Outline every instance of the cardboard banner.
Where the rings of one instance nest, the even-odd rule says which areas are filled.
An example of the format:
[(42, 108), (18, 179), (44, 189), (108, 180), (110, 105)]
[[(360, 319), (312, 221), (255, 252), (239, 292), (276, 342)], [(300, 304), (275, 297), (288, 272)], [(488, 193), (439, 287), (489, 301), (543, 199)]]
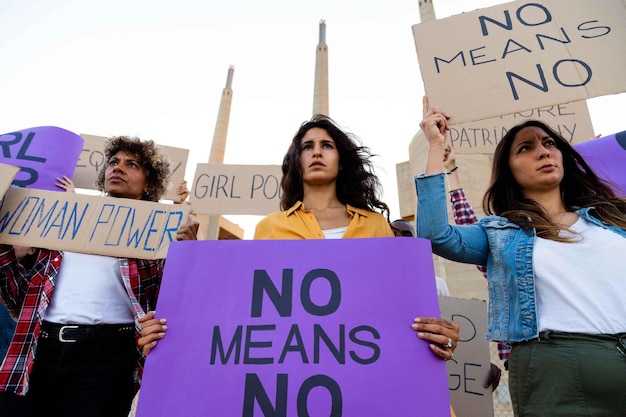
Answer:
[(215, 241), (173, 242), (167, 259), (156, 314), (168, 320), (168, 333), (147, 358), (137, 412), (138, 417), (193, 416), (445, 416), (450, 410), (445, 361), (437, 358), (409, 326), (415, 316), (439, 316), (430, 243), (422, 239), (358, 239), (271, 241)]
[[(84, 139), (84, 144), (77, 163), (73, 181), (77, 188), (92, 189), (96, 189), (95, 184), (98, 174), (108, 161), (105, 160), (104, 149), (105, 143), (110, 137), (106, 137), (86, 134), (79, 135)], [(189, 150), (167, 146), (159, 145), (160, 150), (167, 156), (171, 164), (172, 171), (169, 181), (169, 187), (162, 199), (175, 201), (178, 200), (176, 192), (176, 188), (181, 184), (184, 179), (185, 172), (188, 158)]]
[(413, 33), (422, 77), (431, 106), (444, 110), (450, 115), (452, 124), (485, 119), (512, 113), (626, 91), (626, 79), (623, 75), (623, 67), (626, 60), (626, 4), (620, 0), (605, 0), (600, 4), (593, 0), (538, 0), (511, 2), (413, 26)]
[(539, 108), (475, 122), (464, 123), (451, 126), (448, 135), (457, 154), (474, 154), (478, 153), (493, 154), (497, 145), (509, 129), (516, 125), (531, 119), (541, 120), (558, 132), (572, 144), (584, 142), (595, 136), (586, 101), (580, 101)]
[(278, 165), (235, 165), (213, 164), (198, 164), (196, 170), (189, 200), (195, 213), (202, 214), (265, 215), (280, 210), (282, 168)]
[(30, 128), (0, 135), (0, 163), (21, 167), (20, 172), (14, 177), (13, 186), (55, 191), (64, 191), (55, 186), (56, 178), (65, 175), (71, 178), (83, 143), (82, 138), (78, 135), (62, 128), (51, 126)]
[(626, 131), (591, 140), (581, 144), (575, 145), (575, 149), (582, 155), (597, 175), (615, 184), (614, 191), (621, 196), (626, 196)]
[(491, 387), (483, 388), (488, 377), (491, 365), (489, 344), (484, 337), (487, 330), (487, 303), (482, 300), (471, 300), (439, 296), (439, 301), (442, 317), (448, 318), (458, 323), (461, 327), (459, 343), (452, 359), (446, 362), (447, 366), (449, 386), (452, 406), (458, 417), (469, 416), (493, 417), (493, 400)]
[(0, 202), (0, 243), (30, 246), (92, 254), (130, 258), (153, 259), (165, 258), (170, 242), (176, 239), (176, 233), (180, 226), (186, 222), (191, 207), (184, 204), (163, 204), (130, 199), (84, 195), (73, 193), (63, 193), (10, 187)]
[(16, 174), (19, 172), (20, 168), (12, 165), (0, 164), (0, 197), (3, 196), (11, 184)]

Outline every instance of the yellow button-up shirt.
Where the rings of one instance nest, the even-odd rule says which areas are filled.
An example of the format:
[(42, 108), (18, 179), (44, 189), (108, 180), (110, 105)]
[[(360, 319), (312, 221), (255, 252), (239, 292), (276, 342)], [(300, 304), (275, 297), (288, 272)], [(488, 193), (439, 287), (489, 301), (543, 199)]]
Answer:
[[(256, 226), (254, 239), (259, 240), (298, 239), (324, 239), (325, 237), (313, 213), (305, 208), (303, 202), (299, 201), (289, 209), (272, 213), (261, 220)], [(393, 237), (394, 235), (386, 219), (381, 214), (364, 209), (355, 208), (347, 204), (346, 209), (351, 219), (343, 238), (360, 238)]]

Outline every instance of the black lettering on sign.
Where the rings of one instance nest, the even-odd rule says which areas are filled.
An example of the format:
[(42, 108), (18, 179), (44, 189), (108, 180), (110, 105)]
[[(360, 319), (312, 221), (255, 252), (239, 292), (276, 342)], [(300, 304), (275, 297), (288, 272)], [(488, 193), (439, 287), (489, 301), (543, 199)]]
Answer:
[[(286, 374), (278, 374), (276, 377), (276, 391), (274, 405), (270, 399), (257, 374), (246, 374), (242, 417), (254, 417), (254, 404), (257, 403), (264, 417), (287, 417), (288, 385), (289, 376)], [(317, 374), (307, 378), (302, 384), (298, 391), (296, 402), (296, 413), (298, 417), (309, 417), (311, 416), (308, 410), (308, 398), (311, 391), (317, 387), (325, 388), (330, 395), (331, 403), (329, 417), (342, 417), (342, 393), (340, 387), (336, 381), (326, 375)]]
[[(20, 166), (20, 171), (16, 176), (12, 183), (14, 186), (25, 187), (38, 181), (38, 171), (32, 167), (24, 167), (18, 162), (21, 160), (42, 163), (46, 163), (46, 158), (41, 157), (28, 154), (28, 150), (35, 136), (35, 132), (30, 132), (24, 139), (22, 132), (7, 133), (9, 134), (0, 135), (0, 147), (3, 157), (9, 159), (15, 159), (14, 165)], [(12, 148), (16, 156), (12, 156)]]
[[(536, 3), (527, 3), (519, 7), (516, 12), (516, 16), (518, 21), (525, 26), (538, 26), (548, 23), (553, 20), (551, 14), (547, 8), (540, 4)], [(509, 10), (504, 10), (503, 15), (504, 21), (500, 21), (486, 16), (479, 16), (478, 18), (483, 36), (488, 36), (489, 32), (487, 27), (487, 23), (493, 24), (501, 28), (509, 31), (513, 30), (513, 22), (511, 18)], [(526, 10), (527, 13), (524, 13), (526, 8), (532, 8), (530, 11)], [(538, 14), (532, 12), (540, 11)], [(535, 19), (536, 15), (540, 18)]]

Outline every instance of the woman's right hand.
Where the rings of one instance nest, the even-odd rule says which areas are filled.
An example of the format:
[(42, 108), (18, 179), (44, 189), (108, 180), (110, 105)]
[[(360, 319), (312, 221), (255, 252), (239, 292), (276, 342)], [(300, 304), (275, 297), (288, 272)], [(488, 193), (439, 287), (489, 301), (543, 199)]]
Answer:
[(145, 358), (157, 344), (158, 340), (163, 338), (167, 329), (166, 322), (167, 320), (163, 318), (155, 318), (155, 314), (154, 311), (150, 311), (138, 319), (141, 326), (141, 336), (138, 341), (138, 346)]
[(420, 123), (420, 127), (428, 140), (429, 146), (424, 174), (428, 175), (443, 172), (444, 149), (446, 140), (446, 131), (450, 129), (448, 123), (449, 115), (434, 108), (430, 108), (428, 99), (425, 95), (423, 98), (423, 119)]
[(446, 131), (450, 130), (448, 122), (450, 115), (435, 108), (430, 108), (427, 96), (423, 96), (423, 119), (420, 123), (420, 128), (424, 133), (430, 145), (438, 144), (445, 145)]
[(55, 186), (64, 190), (67, 192), (75, 193), (75, 187), (73, 181), (68, 177), (64, 175), (61, 177), (57, 177), (56, 179)]

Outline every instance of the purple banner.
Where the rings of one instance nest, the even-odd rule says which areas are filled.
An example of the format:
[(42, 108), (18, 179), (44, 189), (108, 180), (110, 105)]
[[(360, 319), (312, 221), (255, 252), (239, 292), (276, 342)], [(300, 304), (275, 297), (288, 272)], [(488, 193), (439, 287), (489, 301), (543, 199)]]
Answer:
[(415, 316), (439, 316), (430, 242), (422, 239), (358, 239), (279, 241), (200, 241), (172, 242), (169, 249), (156, 316), (168, 318), (168, 334), (148, 356), (137, 412), (138, 417), (175, 416), (403, 416), (446, 416), (450, 411), (446, 364), (431, 352), (427, 343), (417, 338), (410, 326)]
[(63, 191), (54, 185), (56, 178), (65, 175), (71, 179), (82, 149), (83, 139), (78, 135), (62, 128), (50, 126), (35, 127), (0, 135), (0, 163), (18, 166), (20, 170), (12, 183), (13, 186), (56, 191)]
[(597, 175), (612, 182), (620, 188), (614, 189), (618, 195), (625, 196), (626, 190), (626, 131), (587, 141), (573, 146), (585, 159)]

